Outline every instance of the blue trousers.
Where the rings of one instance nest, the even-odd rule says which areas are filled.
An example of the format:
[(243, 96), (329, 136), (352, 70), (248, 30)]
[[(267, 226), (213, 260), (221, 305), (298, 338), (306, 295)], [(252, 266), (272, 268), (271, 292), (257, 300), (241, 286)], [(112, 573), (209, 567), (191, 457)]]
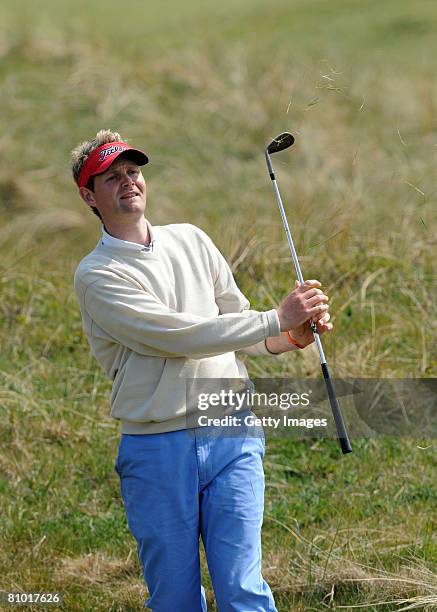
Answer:
[(154, 612), (206, 612), (205, 590), (201, 584), (199, 538), (202, 537), (209, 571), (219, 612), (277, 612), (271, 590), (261, 575), (261, 531), (264, 501), (264, 476), (262, 462), (266, 450), (262, 428), (243, 424), (236, 438), (234, 430), (212, 427), (202, 427), (159, 434), (134, 435), (122, 434), (115, 468), (120, 478), (121, 493), (127, 516), (128, 526), (138, 544), (138, 553), (149, 595), (145, 605)]

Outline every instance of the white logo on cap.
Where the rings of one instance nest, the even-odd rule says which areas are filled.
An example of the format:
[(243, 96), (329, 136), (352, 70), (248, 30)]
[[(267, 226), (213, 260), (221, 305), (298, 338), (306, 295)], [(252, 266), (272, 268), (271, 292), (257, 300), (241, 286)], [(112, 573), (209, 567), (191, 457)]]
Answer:
[(106, 158), (116, 152), (121, 152), (127, 149), (129, 147), (125, 147), (117, 145), (114, 145), (107, 148), (103, 149), (99, 152), (99, 162), (103, 162)]

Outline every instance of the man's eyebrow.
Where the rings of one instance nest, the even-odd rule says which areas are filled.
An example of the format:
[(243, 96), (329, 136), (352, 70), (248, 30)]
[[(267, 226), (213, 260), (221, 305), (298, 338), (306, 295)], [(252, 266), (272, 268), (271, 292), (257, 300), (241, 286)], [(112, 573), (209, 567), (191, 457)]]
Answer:
[[(107, 174), (118, 173), (120, 172), (120, 168), (121, 166), (116, 166), (115, 168), (111, 168), (107, 170)], [(124, 165), (121, 167), (125, 167), (128, 169), (137, 169), (138, 167), (133, 162), (132, 164), (128, 164)]]

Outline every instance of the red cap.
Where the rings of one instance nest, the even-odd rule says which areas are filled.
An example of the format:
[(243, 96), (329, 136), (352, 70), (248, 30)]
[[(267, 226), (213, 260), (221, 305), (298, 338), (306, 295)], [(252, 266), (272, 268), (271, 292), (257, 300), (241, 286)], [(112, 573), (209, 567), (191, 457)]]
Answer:
[(142, 151), (131, 147), (125, 142), (112, 142), (100, 146), (92, 151), (85, 161), (81, 170), (78, 180), (78, 187), (86, 186), (90, 177), (105, 172), (118, 157), (123, 153), (129, 152), (128, 157), (132, 159), (140, 166), (147, 164), (149, 160), (146, 154)]

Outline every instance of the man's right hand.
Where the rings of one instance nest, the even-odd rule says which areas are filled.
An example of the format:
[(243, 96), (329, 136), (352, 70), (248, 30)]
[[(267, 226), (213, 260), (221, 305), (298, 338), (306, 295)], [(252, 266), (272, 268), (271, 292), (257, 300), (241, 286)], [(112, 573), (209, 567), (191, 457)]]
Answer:
[(317, 320), (329, 310), (329, 305), (322, 303), (330, 300), (319, 288), (322, 284), (316, 280), (308, 280), (292, 291), (283, 301), (277, 311), (279, 319), (281, 331), (286, 331), (299, 326), (311, 318)]

